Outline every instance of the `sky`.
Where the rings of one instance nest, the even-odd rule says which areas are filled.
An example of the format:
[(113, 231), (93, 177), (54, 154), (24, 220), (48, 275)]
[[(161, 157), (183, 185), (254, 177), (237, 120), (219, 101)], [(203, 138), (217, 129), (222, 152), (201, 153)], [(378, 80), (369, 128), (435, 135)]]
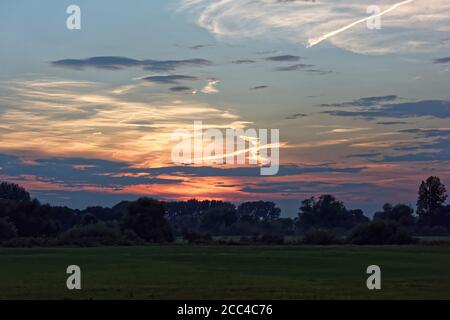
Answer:
[[(120, 201), (145, 196), (166, 200), (215, 199), (237, 202), (260, 200), (276, 201), (286, 216), (295, 216), (302, 199), (323, 194), (333, 194), (351, 208), (363, 208), (369, 216), (386, 202), (415, 204), (419, 183), (431, 175), (437, 175), (450, 186), (450, 2), (442, 0), (176, 0), (133, 1), (105, 0), (38, 1), (3, 0), (0, 6), (0, 179), (21, 184), (42, 202), (79, 208), (94, 205), (112, 206)], [(276, 176), (262, 176), (256, 165), (203, 164), (183, 165), (172, 163), (171, 154), (174, 144), (171, 135), (176, 129), (191, 128), (195, 121), (202, 121), (205, 128), (280, 129), (280, 169)], [(81, 30), (68, 30), (66, 8), (74, 4), (81, 8)], [(366, 22), (372, 13), (366, 8), (376, 5), (381, 28), (368, 28)]]

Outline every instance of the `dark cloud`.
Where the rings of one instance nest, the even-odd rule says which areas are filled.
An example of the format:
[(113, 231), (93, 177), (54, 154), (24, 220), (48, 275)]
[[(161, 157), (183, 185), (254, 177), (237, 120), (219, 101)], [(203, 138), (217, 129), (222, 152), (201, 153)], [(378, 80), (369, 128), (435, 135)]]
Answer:
[(412, 133), (422, 137), (449, 137), (450, 135), (450, 129), (439, 129), (427, 128), (422, 129), (420, 128), (416, 128), (412, 129), (407, 129), (401, 130), (398, 132), (405, 133)]
[(381, 155), (381, 153), (377, 152), (368, 152), (370, 153), (355, 154), (349, 155), (348, 158), (369, 158), (376, 157)]
[(285, 119), (290, 120), (299, 119), (297, 118), (307, 117), (308, 115), (309, 114), (299, 113), (295, 113), (297, 114), (293, 114), (285, 117)]
[(278, 50), (267, 50), (263, 51), (260, 51), (256, 52), (256, 54), (261, 55), (275, 54), (279, 52)]
[(34, 176), (43, 181), (53, 183), (61, 183), (65, 185), (78, 187), (87, 186), (118, 187), (134, 184), (150, 184), (154, 183), (161, 184), (176, 184), (182, 180), (174, 181), (156, 178), (150, 175), (146, 176), (141, 176), (135, 175), (146, 171), (133, 168), (127, 163), (95, 159), (73, 158), (56, 158), (40, 159), (34, 160), (32, 165), (22, 161), (18, 156), (0, 154), (0, 175), (10, 176), (11, 177)]
[(385, 156), (381, 162), (417, 162), (440, 161), (450, 161), (450, 138), (446, 139), (442, 139), (434, 143), (431, 143), (427, 145), (423, 144), (415, 149), (411, 149), (411, 151), (415, 151), (414, 153), (402, 154), (404, 155)]
[[(417, 161), (421, 162), (428, 161), (450, 161), (450, 129), (416, 129), (409, 129), (401, 130), (398, 132), (414, 134), (417, 138), (417, 143), (395, 148), (395, 150), (404, 152), (409, 150), (409, 152), (405, 154), (388, 156), (383, 157), (382, 162), (404, 162)], [(423, 138), (431, 138), (431, 141), (424, 141)]]
[(83, 70), (87, 68), (93, 68), (103, 70), (121, 70), (132, 67), (141, 67), (145, 70), (158, 72), (156, 71), (173, 71), (182, 67), (197, 67), (208, 66), (212, 64), (210, 60), (195, 58), (197, 59), (173, 60), (138, 60), (126, 57), (108, 56), (104, 56), (100, 57), (94, 57), (83, 59), (65, 59), (51, 62), (52, 66), (68, 68), (76, 70)]
[(194, 45), (189, 47), (189, 49), (196, 50), (202, 49), (207, 47), (211, 47), (213, 45), (203, 44), (197, 44), (199, 45)]
[(442, 58), (438, 58), (433, 60), (433, 63), (436, 64), (442, 64), (449, 63), (450, 61), (450, 57), (444, 57)]
[(182, 81), (193, 81), (197, 80), (197, 77), (185, 75), (166, 75), (162, 76), (150, 76), (140, 79), (148, 82), (164, 84), (177, 84), (181, 82)]
[(300, 56), (292, 55), (277, 55), (279, 56), (274, 56), (268, 57), (265, 59), (269, 61), (282, 62), (293, 62), (298, 61), (302, 58)]
[(315, 0), (277, 0), (277, 3), (286, 3), (301, 2), (311, 2), (313, 3), (317, 1)]
[(377, 122), (377, 124), (382, 125), (395, 125), (408, 124), (408, 122), (402, 121), (383, 121), (385, 122), (381, 121), (383, 122)]
[(234, 64), (251, 64), (256, 63), (256, 61), (251, 59), (241, 59), (239, 60), (235, 60), (231, 62)]
[(125, 121), (125, 123), (140, 126), (150, 126), (155, 124), (155, 122), (154, 121), (141, 119), (142, 120), (135, 119), (131, 120)]
[(193, 88), (186, 86), (174, 86), (176, 87), (171, 87), (170, 90), (174, 92), (193, 92), (194, 90)]
[(244, 187), (241, 191), (252, 193), (265, 193), (306, 194), (334, 194), (343, 192), (350, 193), (354, 195), (359, 194), (363, 194), (371, 190), (374, 186), (368, 183), (349, 183), (335, 184), (323, 182), (302, 182), (296, 181), (294, 182), (270, 182), (258, 187)]
[(287, 72), (290, 71), (300, 71), (319, 74), (322, 75), (328, 74), (333, 72), (330, 71), (324, 70), (322, 70), (318, 68), (314, 65), (308, 64), (293, 64), (295, 65), (284, 66), (275, 68), (274, 70), (277, 71)]
[[(171, 166), (173, 167), (153, 168), (145, 170), (153, 175), (168, 174), (193, 176), (200, 177), (215, 177), (219, 176), (238, 177), (255, 177), (260, 176), (260, 167), (249, 167), (227, 168), (210, 167), (178, 166)], [(365, 168), (336, 168), (326, 165), (312, 166), (280, 165), (278, 176), (286, 176), (310, 173), (358, 173)]]
[(382, 103), (390, 102), (394, 101), (398, 99), (398, 96), (394, 95), (388, 95), (384, 96), (366, 97), (365, 97), (353, 101), (340, 103), (328, 104), (322, 104), (319, 106), (324, 107), (368, 107), (381, 104)]
[[(175, 177), (185, 176), (190, 177), (227, 177), (255, 178), (260, 177), (260, 168), (256, 167), (224, 168), (184, 166), (176, 166), (156, 168), (132, 168), (129, 163), (95, 159), (73, 158), (56, 158), (38, 159), (31, 162), (24, 162), (19, 156), (0, 154), (0, 176), (5, 177), (10, 181), (24, 183), (32, 177), (38, 181), (56, 185), (53, 190), (35, 190), (29, 186), (32, 195), (44, 202), (49, 202), (56, 205), (67, 205), (77, 208), (81, 208), (91, 205), (111, 206), (123, 200), (133, 200), (141, 195), (137, 193), (129, 194), (123, 194), (124, 188), (135, 185), (169, 184), (175, 186), (183, 181), (183, 179), (168, 179), (158, 178), (159, 175), (171, 175)], [(281, 165), (278, 176), (286, 176), (313, 173), (346, 173), (351, 174), (360, 172), (365, 168), (337, 168), (327, 165), (309, 166)], [(291, 188), (308, 187), (293, 180), (292, 184), (279, 185), (275, 193), (282, 192)], [(266, 188), (272, 187), (265, 183), (261, 188), (255, 187), (254, 191), (264, 194)], [(121, 192), (113, 195), (107, 190), (116, 190)], [(224, 188), (233, 186), (228, 184), (221, 184)], [(87, 191), (81, 189), (84, 187), (94, 188)], [(98, 197), (102, 189), (106, 190)], [(321, 186), (326, 188), (326, 183)]]
[(322, 113), (343, 117), (359, 117), (367, 119), (371, 119), (383, 117), (397, 118), (418, 117), (450, 118), (450, 101), (442, 100), (425, 100), (423, 101), (411, 102), (395, 104), (386, 104), (384, 105), (371, 107), (356, 111), (326, 111)]
[[(179, 182), (182, 180), (170, 180), (155, 178), (156, 176), (165, 174), (178, 176), (183, 175), (201, 177), (217, 177), (221, 176), (238, 177), (255, 177), (260, 176), (260, 167), (238, 167), (232, 168), (226, 167), (222, 168), (218, 167), (196, 166), (180, 166), (180, 165), (156, 168), (137, 169), (124, 162), (95, 159), (75, 158), (50, 158), (33, 160), (33, 164), (26, 163), (19, 157), (14, 155), (0, 154), (0, 175), (13, 176), (23, 176), (28, 175), (37, 176), (49, 181), (63, 181), (70, 184), (89, 185), (101, 184), (106, 186), (111, 185), (124, 185), (136, 183), (166, 183), (170, 184)], [(287, 165), (281, 165), (278, 176), (285, 176), (309, 173), (359, 173), (363, 168), (337, 168), (327, 165), (309, 166)], [(132, 174), (148, 174), (148, 176), (132, 176)], [(117, 176), (124, 173), (129, 174), (129, 176)]]
[(292, 65), (280, 67), (275, 68), (276, 71), (293, 71), (304, 70), (308, 68), (313, 68), (314, 66), (315, 65), (307, 64), (296, 64)]
[(269, 88), (269, 86), (265, 85), (259, 85), (261, 86), (256, 86), (249, 89), (251, 90), (260, 90)]

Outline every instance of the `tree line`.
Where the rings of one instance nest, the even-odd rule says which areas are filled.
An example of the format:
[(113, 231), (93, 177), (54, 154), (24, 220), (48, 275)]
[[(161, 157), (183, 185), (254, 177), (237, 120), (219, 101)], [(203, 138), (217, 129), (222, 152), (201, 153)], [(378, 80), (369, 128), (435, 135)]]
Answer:
[(394, 244), (413, 243), (416, 235), (450, 235), (450, 205), (446, 205), (447, 193), (445, 186), (438, 177), (431, 176), (420, 184), (416, 210), (405, 204), (386, 204), (369, 219), (361, 209), (349, 209), (332, 195), (323, 195), (302, 200), (296, 218), (282, 217), (280, 208), (272, 201), (257, 201), (245, 202), (238, 205), (228, 202), (212, 200), (196, 200), (164, 202), (148, 198), (141, 198), (135, 201), (123, 201), (111, 208), (95, 206), (80, 210), (40, 203), (37, 199), (32, 199), (29, 193), (19, 185), (6, 182), (0, 183), (0, 241), (3, 246), (74, 245), (80, 246), (101, 245), (129, 245), (155, 243), (170, 243), (181, 237), (190, 243), (212, 243), (215, 236), (230, 236), (239, 237), (238, 244), (255, 243), (276, 244), (285, 242), (283, 237), (301, 235), (301, 243), (318, 244), (343, 243), (364, 244)]

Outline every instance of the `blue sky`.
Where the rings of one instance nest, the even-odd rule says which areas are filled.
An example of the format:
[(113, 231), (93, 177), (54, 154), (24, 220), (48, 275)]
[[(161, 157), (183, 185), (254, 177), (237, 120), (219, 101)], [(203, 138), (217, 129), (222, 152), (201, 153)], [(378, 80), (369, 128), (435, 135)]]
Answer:
[[(450, 184), (449, 159), (450, 119), (448, 56), (450, 41), (450, 4), (446, 1), (408, 1), (381, 17), (381, 30), (368, 30), (364, 22), (308, 48), (309, 41), (330, 33), (367, 16), (366, 6), (376, 4), (384, 11), (401, 1), (312, 1), (243, 0), (101, 1), (7, 1), (0, 2), (0, 140), (0, 178), (24, 185), (44, 201), (78, 207), (97, 204), (111, 205), (120, 200), (145, 195), (163, 199), (216, 198), (233, 201), (268, 199), (277, 201), (287, 214), (293, 215), (301, 199), (323, 193), (335, 193), (351, 207), (361, 207), (370, 213), (387, 201), (414, 204), (417, 185), (430, 174), (437, 174)], [(213, 127), (279, 128), (283, 146), (280, 151), (284, 173), (274, 177), (260, 177), (252, 172), (244, 175), (234, 168), (179, 169), (170, 160), (170, 132), (191, 125), (197, 119)], [(68, 30), (66, 9), (71, 3), (81, 7), (82, 30)]]

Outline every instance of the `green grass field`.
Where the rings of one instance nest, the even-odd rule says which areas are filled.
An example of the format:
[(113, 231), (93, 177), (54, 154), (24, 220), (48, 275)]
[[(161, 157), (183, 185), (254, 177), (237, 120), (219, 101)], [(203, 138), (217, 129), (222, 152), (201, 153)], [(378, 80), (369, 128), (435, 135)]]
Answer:
[[(382, 298), (395, 299), (450, 299), (450, 246), (395, 246), (375, 247), (335, 246), (329, 247), (309, 246), (199, 246), (174, 245), (170, 246), (30, 249), (0, 249), (0, 299), (105, 299), (319, 299), (349, 299), (358, 298), (378, 299)], [(82, 291), (70, 291), (66, 289), (66, 267), (74, 263), (82, 268)], [(366, 288), (366, 267), (372, 264), (380, 265), (382, 269), (382, 290), (370, 291)]]

